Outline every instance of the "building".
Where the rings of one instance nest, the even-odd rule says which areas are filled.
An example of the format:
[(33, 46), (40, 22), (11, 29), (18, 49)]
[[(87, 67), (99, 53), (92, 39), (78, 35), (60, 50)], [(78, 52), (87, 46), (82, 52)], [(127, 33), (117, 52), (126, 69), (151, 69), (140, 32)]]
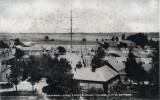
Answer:
[(92, 68), (85, 68), (77, 69), (74, 73), (74, 79), (78, 80), (79, 83), (82, 88), (82, 91), (87, 91), (89, 89), (93, 87), (97, 88), (101, 88), (102, 89), (106, 92), (109, 92), (111, 88), (112, 89), (119, 81), (119, 77), (117, 72), (113, 70), (109, 67), (107, 65), (100, 68), (97, 68), (93, 73)]

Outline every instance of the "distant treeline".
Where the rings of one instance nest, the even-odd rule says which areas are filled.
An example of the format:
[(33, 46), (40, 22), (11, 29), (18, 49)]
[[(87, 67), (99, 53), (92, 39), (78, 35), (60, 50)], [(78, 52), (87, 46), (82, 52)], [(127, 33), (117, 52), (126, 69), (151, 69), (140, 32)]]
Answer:
[[(24, 36), (28, 36), (33, 35), (33, 37), (39, 35), (45, 35), (43, 36), (48, 35), (70, 35), (70, 33), (0, 33), (0, 37), (7, 37), (5, 38), (15, 36), (21, 36), (19, 37)], [(77, 33), (73, 33), (73, 35), (93, 35), (97, 36), (95, 35), (109, 36), (121, 36), (122, 34), (126, 34), (126, 36), (133, 35), (134, 34), (138, 34), (139, 32), (116, 32), (102, 33), (101, 32), (97, 33), (92, 33), (94, 32), (90, 33), (86, 33), (78, 32)], [(149, 37), (154, 38), (158, 38), (159, 37), (159, 33), (157, 32), (151, 32), (147, 33), (145, 32), (141, 32), (141, 33), (145, 34)]]

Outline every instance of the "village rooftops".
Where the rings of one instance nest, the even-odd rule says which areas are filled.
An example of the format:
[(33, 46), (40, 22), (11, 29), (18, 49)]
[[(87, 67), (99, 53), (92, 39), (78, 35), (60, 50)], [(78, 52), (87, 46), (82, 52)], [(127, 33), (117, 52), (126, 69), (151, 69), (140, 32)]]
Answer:
[(74, 73), (74, 79), (79, 80), (93, 81), (106, 82), (111, 79), (118, 75), (118, 73), (113, 70), (106, 65), (107, 66), (100, 67), (102, 68), (98, 68), (94, 71), (96, 72), (92, 72), (92, 68), (86, 68), (76, 69), (76, 71)]

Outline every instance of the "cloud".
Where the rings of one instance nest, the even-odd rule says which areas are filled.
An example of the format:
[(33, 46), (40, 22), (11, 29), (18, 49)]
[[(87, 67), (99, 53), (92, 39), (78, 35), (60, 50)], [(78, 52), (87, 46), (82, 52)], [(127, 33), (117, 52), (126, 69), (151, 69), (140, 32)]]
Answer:
[(70, 20), (64, 17), (69, 17), (71, 8), (73, 9), (73, 16), (78, 17), (78, 18), (73, 19), (73, 26), (74, 28), (78, 27), (80, 29), (74, 32), (158, 32), (159, 17), (158, 13), (158, 6), (159, 0), (131, 0), (133, 1), (125, 0), (73, 0), (67, 1), (69, 0), (13, 0), (15, 1), (7, 0), (0, 0), (0, 32), (10, 32), (14, 33), (19, 32), (23, 33), (30, 32), (58, 32), (69, 32), (63, 28), (70, 28)]

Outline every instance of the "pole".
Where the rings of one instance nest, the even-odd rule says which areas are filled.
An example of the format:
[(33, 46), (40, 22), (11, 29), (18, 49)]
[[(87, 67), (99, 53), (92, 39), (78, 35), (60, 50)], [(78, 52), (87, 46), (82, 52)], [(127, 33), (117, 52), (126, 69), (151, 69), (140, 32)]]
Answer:
[(71, 10), (71, 53), (72, 51), (72, 8)]

